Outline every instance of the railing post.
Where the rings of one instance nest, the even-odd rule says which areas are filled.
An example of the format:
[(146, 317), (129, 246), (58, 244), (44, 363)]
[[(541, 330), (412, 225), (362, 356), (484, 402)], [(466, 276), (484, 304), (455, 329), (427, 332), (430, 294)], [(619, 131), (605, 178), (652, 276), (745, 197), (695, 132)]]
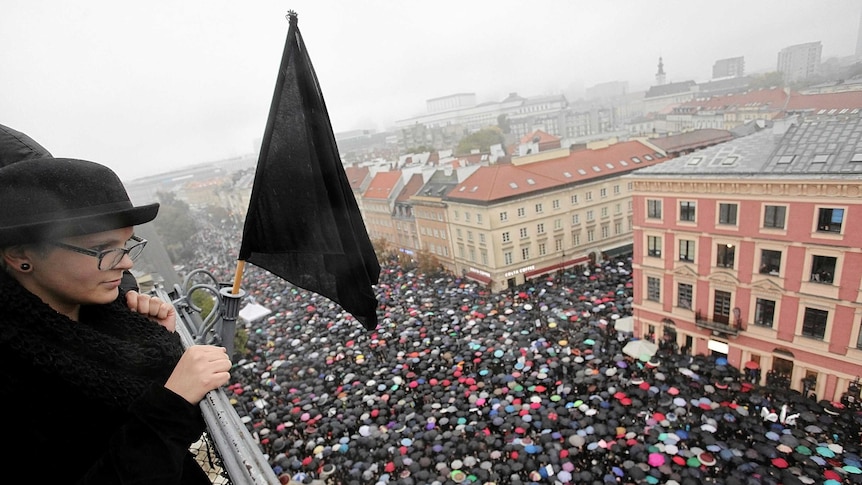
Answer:
[(239, 311), (239, 306), (241, 299), (245, 296), (246, 292), (240, 288), (238, 293), (232, 293), (232, 288), (221, 283), (219, 292), (221, 303), (221, 319), (219, 332), (219, 336), (221, 340), (221, 345), (227, 349), (227, 354), (232, 357), (234, 354), (234, 339), (236, 332), (236, 322)]

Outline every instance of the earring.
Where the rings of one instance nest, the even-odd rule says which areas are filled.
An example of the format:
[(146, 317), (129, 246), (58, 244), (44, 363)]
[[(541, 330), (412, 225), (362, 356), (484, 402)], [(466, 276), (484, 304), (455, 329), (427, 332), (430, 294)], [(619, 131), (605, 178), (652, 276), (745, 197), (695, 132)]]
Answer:
[(30, 264), (25, 262), (26, 263), (21, 263), (20, 268), (23, 271), (28, 271), (31, 269), (31, 265)]

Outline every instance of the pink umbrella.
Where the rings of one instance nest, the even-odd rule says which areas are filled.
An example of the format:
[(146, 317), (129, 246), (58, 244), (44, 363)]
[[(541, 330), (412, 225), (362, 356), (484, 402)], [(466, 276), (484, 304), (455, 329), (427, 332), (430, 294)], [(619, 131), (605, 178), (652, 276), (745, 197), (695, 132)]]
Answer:
[(665, 463), (665, 458), (663, 454), (659, 453), (650, 453), (648, 460), (649, 465), (655, 467), (659, 467)]

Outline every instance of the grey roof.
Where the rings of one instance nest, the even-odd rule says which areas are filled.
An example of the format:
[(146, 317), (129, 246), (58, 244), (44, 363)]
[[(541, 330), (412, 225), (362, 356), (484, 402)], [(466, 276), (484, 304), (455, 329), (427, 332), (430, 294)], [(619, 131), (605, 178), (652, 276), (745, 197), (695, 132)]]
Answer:
[(773, 127), (652, 166), (640, 169), (633, 177), (689, 176), (702, 178), (750, 176), (768, 178), (845, 178), (862, 179), (862, 116), (849, 116), (783, 120), (775, 123)]

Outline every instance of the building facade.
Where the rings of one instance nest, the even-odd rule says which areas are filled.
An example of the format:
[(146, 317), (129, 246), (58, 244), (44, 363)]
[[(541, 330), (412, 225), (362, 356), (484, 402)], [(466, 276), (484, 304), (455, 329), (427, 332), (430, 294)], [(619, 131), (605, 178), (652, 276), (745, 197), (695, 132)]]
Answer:
[(862, 121), (858, 113), (852, 116), (787, 120), (769, 129), (683, 156), (626, 177), (633, 183), (633, 258), (635, 334), (641, 337), (651, 338), (689, 353), (724, 355), (733, 366), (748, 370), (757, 382), (783, 385), (830, 400), (837, 400), (862, 373), (862, 293), (862, 233), (854, 228), (862, 222)]
[(785, 83), (791, 83), (805, 80), (817, 74), (819, 71), (821, 61), (822, 45), (820, 41), (789, 46), (778, 52), (777, 71), (782, 72)]
[(444, 197), (456, 273), (484, 284), (496, 291), (520, 285), (529, 280), (556, 275), (559, 271), (605, 257), (626, 254), (631, 251), (631, 186), (621, 178), (626, 173), (664, 161), (666, 156), (653, 146), (641, 141), (630, 141), (594, 148), (551, 150), (513, 159), (511, 163), (481, 167)]

